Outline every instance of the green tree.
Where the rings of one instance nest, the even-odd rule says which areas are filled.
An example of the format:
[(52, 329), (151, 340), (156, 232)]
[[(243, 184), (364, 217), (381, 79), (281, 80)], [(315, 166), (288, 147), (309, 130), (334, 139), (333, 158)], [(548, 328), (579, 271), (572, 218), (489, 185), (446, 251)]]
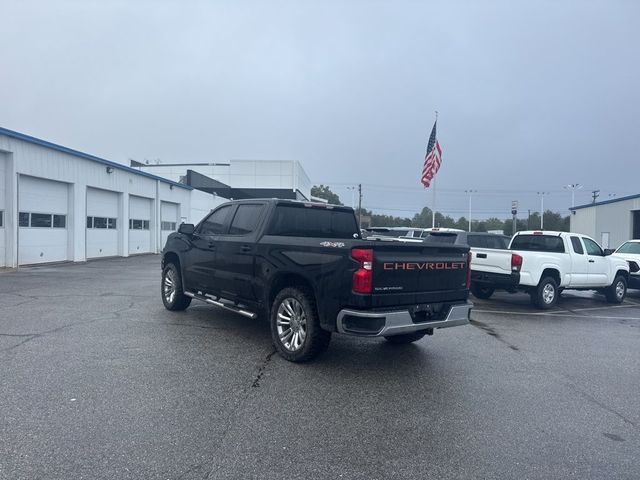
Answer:
[(411, 227), (426, 228), (431, 227), (432, 220), (431, 219), (432, 211), (428, 207), (424, 207), (420, 213), (415, 214), (411, 221)]
[(333, 192), (331, 190), (329, 186), (325, 186), (321, 184), (320, 186), (314, 185), (311, 189), (311, 195), (315, 197), (326, 199), (330, 204), (343, 205), (340, 200), (339, 196)]
[[(506, 235), (511, 236), (513, 233), (513, 219), (508, 219), (510, 220), (505, 220), (504, 224), (503, 233)], [(527, 219), (517, 219), (516, 226), (516, 231), (523, 231), (527, 230)]]

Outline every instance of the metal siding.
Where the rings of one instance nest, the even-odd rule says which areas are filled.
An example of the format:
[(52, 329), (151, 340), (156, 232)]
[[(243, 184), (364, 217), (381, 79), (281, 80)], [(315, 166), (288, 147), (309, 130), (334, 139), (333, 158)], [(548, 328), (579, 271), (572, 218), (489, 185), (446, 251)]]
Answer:
[(596, 221), (595, 210), (591, 209), (584, 209), (580, 210), (577, 210), (570, 214), (570, 232), (579, 233), (593, 237), (595, 236), (596, 230)]
[(593, 207), (593, 209), (596, 213), (596, 230), (594, 240), (601, 242), (602, 234), (608, 232), (609, 234), (609, 241), (611, 248), (616, 248), (626, 241), (630, 239), (632, 234), (632, 211), (634, 206), (635, 200), (631, 199), (625, 201), (605, 204)]
[(6, 182), (6, 155), (0, 152), (0, 210), (2, 213), (2, 226), (0, 226), (0, 267), (6, 267), (6, 250), (5, 246), (7, 242), (5, 238), (9, 229), (7, 227), (7, 216), (8, 212), (6, 207), (9, 203), (5, 198), (7, 193)]

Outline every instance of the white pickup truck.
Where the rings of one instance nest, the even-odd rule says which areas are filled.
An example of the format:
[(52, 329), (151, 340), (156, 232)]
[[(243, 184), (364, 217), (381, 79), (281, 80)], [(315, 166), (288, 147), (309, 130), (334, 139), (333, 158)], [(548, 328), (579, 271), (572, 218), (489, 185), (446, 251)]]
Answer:
[(624, 259), (612, 256), (613, 250), (603, 250), (594, 240), (587, 236), (573, 233), (545, 231), (526, 231), (518, 233), (513, 237), (507, 250), (475, 251), (472, 261), (472, 279), (471, 291), (478, 298), (489, 298), (497, 288), (513, 292), (520, 290), (529, 293), (533, 304), (541, 309), (548, 309), (555, 304), (560, 292), (565, 289), (594, 290), (604, 293), (610, 303), (622, 303), (626, 295), (629, 272), (629, 265)]

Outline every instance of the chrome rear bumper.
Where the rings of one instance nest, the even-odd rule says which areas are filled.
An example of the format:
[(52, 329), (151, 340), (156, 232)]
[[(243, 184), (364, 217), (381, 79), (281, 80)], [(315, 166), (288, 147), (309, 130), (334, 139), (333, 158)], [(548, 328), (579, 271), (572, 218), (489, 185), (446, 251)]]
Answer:
[[(474, 304), (468, 301), (465, 303), (452, 305), (448, 313), (444, 319), (418, 323), (414, 322), (409, 310), (401, 310), (384, 312), (364, 311), (345, 309), (341, 310), (337, 317), (337, 332), (347, 334), (365, 336), (390, 336), (440, 328), (445, 328), (469, 324), (470, 311)], [(355, 327), (358, 323), (362, 325)]]

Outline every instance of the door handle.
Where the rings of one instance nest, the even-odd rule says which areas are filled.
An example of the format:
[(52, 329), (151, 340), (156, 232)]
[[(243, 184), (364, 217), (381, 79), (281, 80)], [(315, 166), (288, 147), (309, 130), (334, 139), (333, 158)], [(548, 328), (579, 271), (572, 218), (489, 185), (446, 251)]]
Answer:
[(208, 245), (209, 249), (215, 250), (216, 246), (215, 242), (208, 242)]
[(487, 254), (483, 253), (479, 253), (475, 256), (477, 256), (477, 258), (487, 258)]
[(588, 262), (591, 263), (595, 263), (595, 262), (593, 259), (589, 259)]
[(251, 246), (245, 245), (244, 245), (240, 247), (241, 252), (250, 252), (251, 250)]

